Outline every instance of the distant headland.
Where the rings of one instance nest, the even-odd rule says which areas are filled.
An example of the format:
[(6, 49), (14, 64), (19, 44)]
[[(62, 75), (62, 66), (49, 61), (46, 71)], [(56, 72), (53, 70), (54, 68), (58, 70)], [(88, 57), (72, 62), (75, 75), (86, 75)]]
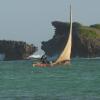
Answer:
[[(77, 22), (73, 22), (73, 38), (72, 42), (73, 40), (72, 47), (72, 57), (100, 57), (100, 24), (96, 24), (88, 26), (85, 26)], [(66, 39), (65, 35), (62, 35), (68, 33), (69, 29), (69, 23), (66, 23), (58, 21), (54, 21), (53, 23), (52, 21), (52, 24), (55, 28), (55, 33), (52, 39), (51, 39), (47, 41), (43, 41), (42, 43), (42, 47), (41, 47), (47, 55), (52, 56), (58, 52), (56, 51), (60, 52), (58, 51), (62, 51), (62, 50), (65, 45)]]
[(37, 51), (37, 47), (32, 44), (27, 44), (26, 42), (20, 41), (5, 40), (0, 40), (0, 60), (20, 60), (25, 59), (30, 55)]
[[(72, 57), (100, 57), (100, 24), (96, 24), (88, 26), (85, 26), (77, 22), (73, 22), (73, 32), (72, 49)], [(21, 41), (5, 40), (0, 40), (0, 60), (21, 60), (25, 59), (30, 55), (36, 52), (37, 51), (37, 47), (32, 44), (29, 44), (25, 42)], [(42, 44), (41, 48), (45, 53), (47, 55), (52, 56), (56, 54), (57, 52), (61, 52), (64, 47), (66, 42), (66, 38), (64, 34), (68, 35), (67, 34), (69, 30), (69, 23), (62, 22), (58, 21), (53, 21), (52, 24), (55, 28), (55, 33), (52, 39), (51, 39), (47, 41), (43, 41)]]

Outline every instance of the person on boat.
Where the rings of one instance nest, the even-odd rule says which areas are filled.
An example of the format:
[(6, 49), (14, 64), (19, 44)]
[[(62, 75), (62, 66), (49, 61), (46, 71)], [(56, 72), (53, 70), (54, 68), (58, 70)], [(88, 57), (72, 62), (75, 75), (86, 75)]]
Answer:
[(50, 63), (47, 59), (47, 57), (45, 53), (41, 58), (41, 62), (44, 64), (49, 64)]

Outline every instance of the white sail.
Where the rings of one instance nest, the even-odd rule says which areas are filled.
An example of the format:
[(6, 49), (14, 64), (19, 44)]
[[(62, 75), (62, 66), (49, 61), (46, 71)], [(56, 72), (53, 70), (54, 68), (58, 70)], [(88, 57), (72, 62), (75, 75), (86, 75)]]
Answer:
[[(71, 54), (72, 40), (72, 17), (71, 4), (70, 7), (70, 28), (68, 40), (66, 44), (64, 49), (58, 58), (54, 63), (55, 64), (60, 63), (64, 61), (68, 61), (72, 58), (70, 58)], [(67, 37), (66, 36), (66, 38), (67, 38)]]

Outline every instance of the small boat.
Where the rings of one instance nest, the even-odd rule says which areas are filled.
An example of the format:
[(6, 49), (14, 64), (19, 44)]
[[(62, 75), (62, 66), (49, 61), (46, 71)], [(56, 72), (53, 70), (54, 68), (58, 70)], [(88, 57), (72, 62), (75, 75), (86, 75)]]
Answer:
[(71, 55), (72, 41), (72, 17), (71, 4), (70, 7), (70, 27), (68, 39), (66, 35), (66, 37), (67, 41), (65, 42), (67, 42), (63, 50), (60, 55), (61, 56), (57, 56), (59, 57), (54, 61), (51, 63), (44, 63), (40, 62), (40, 63), (33, 64), (33, 66), (39, 67), (43, 67), (52, 66), (63, 64), (69, 64), (71, 59)]

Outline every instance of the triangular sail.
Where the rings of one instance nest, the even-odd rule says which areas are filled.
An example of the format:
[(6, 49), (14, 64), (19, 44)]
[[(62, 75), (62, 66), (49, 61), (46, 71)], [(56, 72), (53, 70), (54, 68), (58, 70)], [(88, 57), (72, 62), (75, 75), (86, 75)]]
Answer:
[(65, 61), (70, 60), (71, 53), (72, 41), (72, 17), (71, 4), (70, 7), (70, 28), (68, 40), (63, 51), (59, 57), (54, 63), (55, 64)]

